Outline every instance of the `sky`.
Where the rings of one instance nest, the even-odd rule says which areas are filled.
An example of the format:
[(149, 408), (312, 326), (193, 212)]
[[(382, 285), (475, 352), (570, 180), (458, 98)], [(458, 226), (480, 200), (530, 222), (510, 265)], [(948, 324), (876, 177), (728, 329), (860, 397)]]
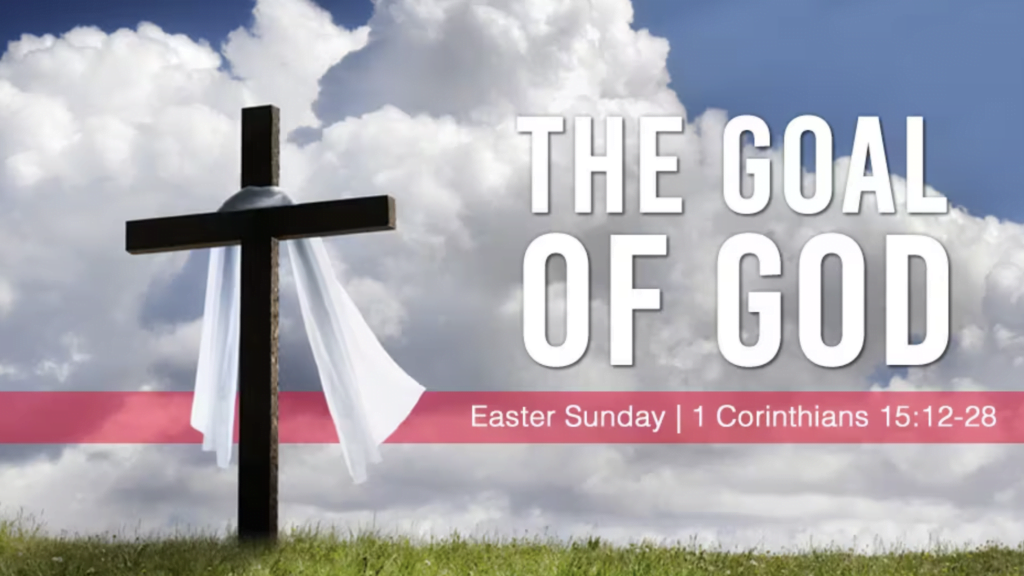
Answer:
[[(236, 184), (238, 108), (270, 102), (278, 103), (289, 142), (282, 151), (282, 186), (303, 201), (391, 193), (400, 205), (398, 232), (328, 242), (340, 277), (378, 336), (400, 364), (428, 389), (869, 389), (1016, 389), (1015, 371), (1024, 360), (1024, 215), (1011, 178), (1022, 144), (1021, 8), (1017, 2), (899, 2), (629, 2), (625, 0), (381, 0), (376, 6), (294, 0), (246, 2), (115, 2), (65, 6), (39, 1), (6, 10), (0, 32), (9, 42), (0, 65), (0, 383), (4, 389), (190, 389), (196, 367), (206, 254), (131, 257), (123, 253), (123, 221), (151, 215), (205, 211), (220, 204)], [(690, 446), (388, 446), (366, 485), (351, 486), (335, 446), (282, 448), (282, 516), (287, 522), (366, 523), (408, 532), (582, 532), (616, 539), (648, 537), (781, 547), (817, 542), (927, 544), (938, 538), (959, 543), (1024, 540), (1022, 453), (1015, 447), (979, 446)], [(869, 269), (881, 270), (884, 234), (914, 232), (936, 236), (951, 254), (953, 346), (941, 363), (878, 380), (882, 353), (881, 306), (869, 309), (867, 349), (859, 362), (836, 372), (813, 368), (791, 345), (755, 378), (724, 363), (714, 346), (714, 253), (727, 236), (740, 231), (770, 231), (791, 267), (802, 243), (813, 233), (840, 230), (864, 245)], [(944, 216), (843, 217), (836, 207), (815, 218), (798, 218), (779, 201), (753, 220), (730, 214), (721, 200), (721, 133), (730, 113), (762, 115), (777, 135), (796, 114), (819, 113), (833, 126), (838, 157), (849, 153), (857, 115), (881, 115), (898, 204), (905, 198), (902, 120), (910, 114), (926, 117), (927, 184), (961, 207)], [(93, 532), (132, 526), (161, 531), (176, 525), (221, 529), (234, 515), (234, 477), (195, 447), (7, 446), (0, 450), (2, 505), (37, 514), (49, 529)], [(687, 201), (685, 216), (605, 218), (572, 215), (565, 192), (571, 185), (571, 138), (553, 141), (551, 216), (529, 214), (529, 148), (513, 128), (517, 113), (607, 116), (684, 115), (689, 129), (664, 148), (680, 157), (680, 170), (661, 185)], [(594, 261), (592, 348), (572, 369), (553, 371), (536, 366), (523, 351), (519, 311), (522, 254), (532, 237), (554, 229), (580, 236)], [(636, 367), (612, 370), (607, 353), (607, 236), (611, 232), (668, 233), (671, 257), (639, 274), (665, 293), (663, 311), (638, 322)], [(316, 375), (286, 271), (282, 280), (282, 387), (315, 390)], [(868, 300), (884, 293), (878, 275), (869, 275)], [(792, 300), (796, 283), (789, 273), (776, 286)], [(627, 181), (627, 206), (636, 199), (635, 182)], [(627, 154), (627, 174), (635, 174), (635, 150)], [(835, 175), (844, 177), (849, 161), (839, 157)]]
[[(978, 0), (967, 11), (960, 0), (907, 0), (896, 4), (875, 0), (826, 4), (813, 0), (746, 0), (677, 2), (670, 0), (637, 0), (634, 24), (670, 41), (672, 47), (667, 66), (682, 101), (696, 114), (710, 107), (764, 117), (779, 138), (789, 120), (802, 114), (815, 114), (828, 120), (834, 131), (837, 155), (849, 154), (857, 115), (879, 115), (892, 139), (889, 157), (896, 167), (905, 164), (903, 118), (920, 114), (927, 120), (927, 180), (973, 214), (1020, 219), (1024, 213), (1024, 200), (1014, 192), (1015, 164), (1024, 147), (1016, 133), (1024, 124), (1024, 45), (1016, 31), (1024, 18), (1024, 6), (1011, 0)], [(109, 31), (150, 20), (171, 33), (182, 33), (217, 44), (235, 27), (251, 18), (251, 0), (200, 1), (108, 0), (87, 3), (41, 0), (6, 10), (0, 29), (1, 41), (17, 40), (22, 34), (56, 33), (85, 23)], [(372, 13), (372, 2), (327, 0), (320, 3), (338, 25), (350, 28), (364, 25)], [(970, 147), (955, 145), (952, 133), (972, 140)]]

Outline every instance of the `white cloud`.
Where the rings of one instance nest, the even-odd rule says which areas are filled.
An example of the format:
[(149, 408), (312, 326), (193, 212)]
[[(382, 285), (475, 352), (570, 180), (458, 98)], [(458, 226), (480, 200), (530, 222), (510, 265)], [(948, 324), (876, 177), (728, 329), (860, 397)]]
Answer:
[[(343, 30), (305, 0), (259, 0), (252, 28), (234, 31), (221, 51), (148, 24), (108, 35), (91, 28), (11, 43), (0, 64), (0, 309), (0, 385), (26, 389), (188, 387), (194, 366), (204, 269), (182, 255), (130, 257), (123, 251), (124, 220), (216, 208), (237, 182), (239, 107), (268, 101), (282, 105), (286, 128), (322, 127), (319, 140), (283, 146), (283, 185), (301, 200), (388, 193), (398, 200), (399, 232), (331, 241), (347, 282), (376, 329), (410, 373), (432, 389), (869, 388), (881, 356), (881, 247), (885, 232), (922, 232), (944, 241), (952, 261), (954, 344), (941, 364), (911, 372), (897, 384), (912, 388), (1016, 388), (1010, 375), (1024, 360), (1018, 281), (1024, 268), (1024, 229), (1016, 223), (976, 218), (958, 210), (944, 217), (843, 217), (836, 206), (821, 217), (798, 219), (778, 200), (757, 219), (734, 217), (721, 202), (721, 133), (727, 115), (715, 110), (694, 119), (664, 150), (680, 157), (680, 172), (662, 179), (662, 194), (685, 198), (685, 216), (636, 217), (635, 117), (648, 114), (686, 114), (667, 82), (668, 42), (630, 28), (632, 9), (625, 0), (442, 1), (380, 0), (368, 29)], [(935, 536), (959, 542), (1024, 539), (1019, 449), (1004, 447), (718, 447), (388, 446), (368, 485), (350, 487), (335, 446), (284, 448), (282, 510), (289, 521), (377, 522), (377, 526), (419, 531), (592, 532), (617, 538), (650, 536), (778, 546), (827, 541), (926, 544)], [(754, 230), (772, 234), (784, 254), (785, 280), (775, 282), (792, 302), (798, 248), (813, 233), (838, 230), (857, 238), (869, 253), (869, 346), (859, 363), (837, 372), (813, 368), (791, 344), (772, 366), (753, 375), (728, 367), (714, 347), (714, 273), (717, 248), (729, 234)], [(175, 521), (216, 528), (234, 516), (233, 477), (196, 448), (87, 448), (42, 451), (9, 449), (0, 473), (5, 504), (41, 512), (52, 529), (102, 530), (125, 525), (160, 529)], [(522, 256), (528, 241), (549, 229), (574, 233), (587, 244), (593, 267), (593, 339), (588, 357), (571, 370), (551, 371), (536, 367), (524, 352), (517, 308)], [(615, 218), (572, 215), (571, 137), (553, 141), (552, 215), (529, 214), (529, 141), (514, 131), (515, 113), (627, 116), (627, 215)], [(663, 289), (663, 312), (638, 316), (636, 369), (610, 369), (607, 359), (608, 236), (612, 232), (669, 233), (671, 256), (642, 265), (642, 283)], [(300, 333), (284, 333), (285, 386), (311, 388), (316, 376)], [(34, 368), (47, 362), (72, 368), (56, 374)], [(836, 181), (845, 182), (847, 161), (836, 162)], [(893, 185), (902, 205), (905, 185), (898, 177)]]
[(266, 0), (257, 3), (254, 10), (255, 22), (251, 29), (239, 28), (229, 34), (223, 51), (234, 73), (252, 93), (253, 97), (275, 103), (282, 111), (282, 129), (291, 130), (301, 126), (319, 127), (319, 122), (310, 108), (318, 93), (318, 81), (327, 69), (347, 54), (365, 46), (369, 30), (366, 26), (350, 32), (340, 29), (333, 24), (328, 13), (314, 3), (289, 0)]

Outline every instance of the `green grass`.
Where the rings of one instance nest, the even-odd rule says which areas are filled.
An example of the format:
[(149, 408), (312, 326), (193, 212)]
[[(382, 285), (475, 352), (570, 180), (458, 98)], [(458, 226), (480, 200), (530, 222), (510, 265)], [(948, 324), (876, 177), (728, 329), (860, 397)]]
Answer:
[(689, 546), (638, 545), (617, 548), (593, 539), (569, 544), (538, 540), (469, 540), (456, 535), (443, 540), (416, 544), (406, 539), (367, 534), (344, 537), (325, 532), (309, 531), (290, 534), (275, 547), (239, 546), (229, 539), (193, 535), (159, 539), (104, 537), (49, 537), (21, 522), (0, 522), (0, 575), (94, 575), (98, 576), (283, 575), (372, 575), (529, 576), (536, 575), (583, 576), (698, 576), (788, 575), (817, 576), (872, 575), (883, 576), (952, 575), (975, 576), (1024, 575), (1024, 548), (1012, 549), (994, 546), (970, 550), (937, 550), (933, 552), (898, 552), (868, 556), (841, 550), (821, 550), (789, 554), (769, 554), (761, 552), (729, 553)]

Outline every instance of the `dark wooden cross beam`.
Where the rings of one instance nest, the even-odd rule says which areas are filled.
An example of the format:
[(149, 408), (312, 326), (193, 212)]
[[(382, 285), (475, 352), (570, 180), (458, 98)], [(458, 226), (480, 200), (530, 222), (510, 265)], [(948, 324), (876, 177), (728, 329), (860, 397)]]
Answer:
[[(389, 230), (396, 227), (394, 199), (388, 195), (229, 212), (217, 212), (126, 222), (126, 245), (128, 253), (141, 254), (236, 245), (241, 244), (241, 286), (239, 366), (238, 535), (241, 540), (275, 541), (278, 535), (278, 446), (277, 423), (278, 361), (278, 240), (283, 240)], [(279, 186), (279, 110), (273, 106), (242, 109), (242, 147), (241, 186)]]

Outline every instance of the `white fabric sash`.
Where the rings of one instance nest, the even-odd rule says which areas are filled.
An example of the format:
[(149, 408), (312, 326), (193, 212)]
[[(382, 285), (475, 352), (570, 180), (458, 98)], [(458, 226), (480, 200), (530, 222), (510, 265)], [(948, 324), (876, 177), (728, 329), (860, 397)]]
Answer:
[[(308, 339), (311, 345), (327, 404), (353, 481), (358, 484), (366, 480), (368, 463), (380, 463), (379, 445), (407, 418), (425, 389), (402, 370), (386, 352), (341, 284), (336, 279), (322, 239), (314, 238), (286, 242), (298, 293), (301, 311)], [(210, 255), (201, 344), (190, 425), (203, 434), (203, 451), (216, 451), (218, 467), (227, 468), (231, 460), (237, 387), (238, 383), (241, 247), (233, 246), (212, 249)], [(293, 201), (277, 188), (247, 187), (230, 198), (219, 211), (227, 211), (289, 205)]]

